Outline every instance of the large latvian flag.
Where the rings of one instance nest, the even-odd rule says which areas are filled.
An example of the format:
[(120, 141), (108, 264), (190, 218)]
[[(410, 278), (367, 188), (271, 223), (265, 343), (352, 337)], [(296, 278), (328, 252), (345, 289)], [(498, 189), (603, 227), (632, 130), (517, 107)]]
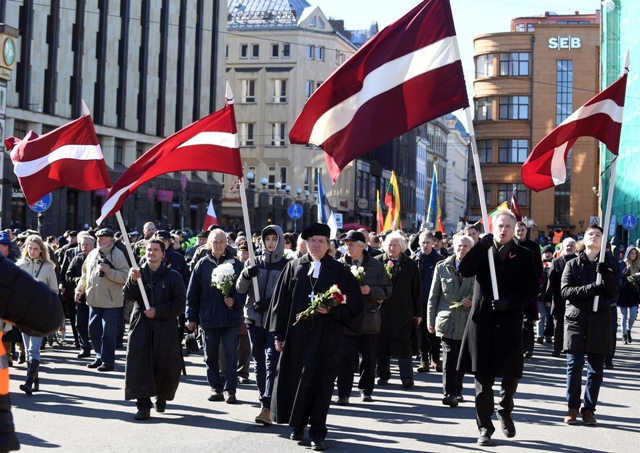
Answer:
[(241, 178), (243, 174), (233, 103), (232, 93), (227, 86), (227, 103), (224, 108), (205, 117), (177, 132), (159, 143), (145, 153), (130, 166), (115, 183), (104, 202), (98, 224), (119, 210), (125, 200), (142, 184), (160, 175), (172, 172), (191, 171), (207, 171), (233, 174)]
[(28, 204), (32, 205), (50, 192), (62, 187), (67, 187), (83, 191), (102, 189), (111, 187), (111, 182), (97, 136), (90, 115), (84, 115), (76, 120), (62, 126), (46, 134), (40, 136), (33, 131), (29, 131), (23, 140), (11, 136), (4, 141), (11, 154), (11, 159), (14, 165), (14, 170)]
[(521, 176), (524, 184), (537, 192), (564, 183), (566, 179), (566, 162), (569, 151), (578, 138), (587, 136), (595, 138), (604, 143), (614, 155), (618, 155), (627, 80), (626, 71), (619, 79), (594, 97), (567, 118), (537, 144), (521, 168)]
[(469, 105), (449, 0), (425, 0), (404, 16), (373, 37), (331, 75), (311, 96), (292, 127), (289, 137), (293, 144), (314, 144), (323, 148), (333, 183), (344, 167), (354, 159), (425, 122)]

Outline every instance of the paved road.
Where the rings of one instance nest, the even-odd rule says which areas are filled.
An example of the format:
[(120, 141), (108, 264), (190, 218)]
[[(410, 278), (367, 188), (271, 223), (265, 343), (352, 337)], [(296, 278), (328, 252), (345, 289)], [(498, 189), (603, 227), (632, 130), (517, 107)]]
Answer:
[[(416, 373), (416, 386), (409, 391), (401, 389), (399, 379), (391, 379), (391, 385), (374, 391), (374, 403), (362, 403), (354, 396), (349, 407), (332, 406), (328, 417), (329, 431), (327, 447), (330, 451), (361, 452), (403, 451), (444, 452), (467, 450), (514, 452), (543, 451), (569, 453), (638, 451), (640, 440), (640, 344), (619, 345), (614, 370), (606, 371), (597, 414), (599, 426), (563, 425), (562, 419), (566, 409), (564, 393), (565, 379), (565, 359), (551, 357), (549, 345), (540, 346), (533, 359), (527, 361), (524, 378), (519, 385), (514, 414), (517, 430), (516, 439), (506, 439), (498, 430), (494, 436), (494, 447), (478, 447), (475, 443), (477, 435), (473, 405), (472, 379), (467, 377), (465, 383), (465, 402), (455, 409), (441, 405), (441, 376), (436, 373)], [(56, 449), (65, 452), (174, 452), (187, 450), (209, 452), (310, 452), (310, 441), (295, 442), (288, 439), (289, 429), (285, 426), (263, 427), (252, 422), (259, 411), (256, 389), (253, 384), (238, 386), (238, 405), (207, 401), (208, 392), (201, 355), (186, 357), (188, 376), (182, 378), (175, 402), (169, 402), (166, 413), (158, 414), (152, 411), (152, 418), (144, 422), (134, 422), (135, 403), (124, 401), (124, 350), (117, 351), (117, 372), (101, 373), (86, 368), (87, 359), (76, 359), (76, 351), (69, 347), (58, 347), (44, 352), (41, 373), (41, 392), (28, 397), (17, 388), (26, 375), (24, 364), (12, 368), (11, 394), (16, 427), (24, 452), (49, 452)]]

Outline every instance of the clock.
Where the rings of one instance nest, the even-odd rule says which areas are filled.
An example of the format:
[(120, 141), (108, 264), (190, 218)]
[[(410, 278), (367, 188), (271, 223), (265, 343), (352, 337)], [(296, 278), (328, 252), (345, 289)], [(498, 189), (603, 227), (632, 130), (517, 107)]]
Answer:
[(7, 66), (11, 66), (15, 60), (15, 41), (9, 37), (5, 39), (3, 47), (3, 54), (4, 60)]

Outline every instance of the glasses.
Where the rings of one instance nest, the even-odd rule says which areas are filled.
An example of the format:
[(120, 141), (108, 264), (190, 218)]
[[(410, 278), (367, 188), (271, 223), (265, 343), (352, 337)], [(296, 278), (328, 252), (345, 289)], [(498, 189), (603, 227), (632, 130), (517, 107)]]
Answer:
[(290, 246), (291, 242), (285, 241), (285, 244), (289, 244)]

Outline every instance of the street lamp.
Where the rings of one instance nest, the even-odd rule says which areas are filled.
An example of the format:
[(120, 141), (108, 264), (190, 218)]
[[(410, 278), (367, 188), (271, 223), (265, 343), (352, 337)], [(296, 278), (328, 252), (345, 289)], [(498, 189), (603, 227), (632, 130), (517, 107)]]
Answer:
[(302, 189), (300, 188), (297, 188), (296, 190), (297, 196), (299, 199), (302, 193)]

